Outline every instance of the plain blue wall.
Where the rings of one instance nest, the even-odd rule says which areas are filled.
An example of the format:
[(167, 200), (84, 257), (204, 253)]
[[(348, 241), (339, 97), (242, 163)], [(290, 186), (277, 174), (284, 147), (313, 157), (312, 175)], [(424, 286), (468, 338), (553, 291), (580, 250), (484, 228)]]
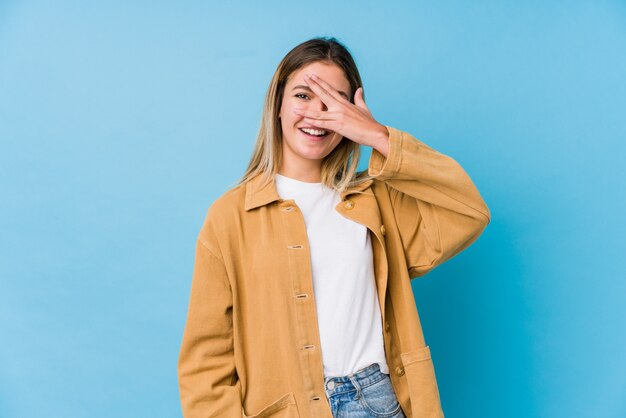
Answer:
[(208, 4), (204, 2), (64, 2), (0, 1), (0, 417), (180, 417), (176, 365), (190, 290), (195, 240), (209, 204), (243, 173), (254, 143), (265, 91), (279, 60), (295, 45), (314, 36), (335, 36), (350, 48), (362, 73), (366, 100), (377, 121), (405, 130), (458, 161), (471, 176), (492, 211), (492, 222), (475, 245), (412, 285), (428, 342), (432, 349), (443, 405), (447, 417), (568, 417), (626, 417), (626, 305), (625, 174), (626, 106), (626, 4), (622, 1), (517, 2), (475, 1), (381, 2), (341, 1)]

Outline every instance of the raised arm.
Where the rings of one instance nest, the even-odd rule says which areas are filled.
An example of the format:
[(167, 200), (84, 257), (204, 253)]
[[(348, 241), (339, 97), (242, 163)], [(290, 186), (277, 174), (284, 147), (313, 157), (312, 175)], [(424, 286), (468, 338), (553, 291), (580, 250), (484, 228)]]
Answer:
[(470, 246), (481, 234), (490, 221), (490, 211), (479, 192), (466, 172), (454, 159), (435, 150), (406, 132), (387, 126), (389, 133), (388, 152), (386, 157), (374, 147), (368, 165), (368, 173), (386, 183), (404, 248), (409, 274), (412, 279), (425, 274)]

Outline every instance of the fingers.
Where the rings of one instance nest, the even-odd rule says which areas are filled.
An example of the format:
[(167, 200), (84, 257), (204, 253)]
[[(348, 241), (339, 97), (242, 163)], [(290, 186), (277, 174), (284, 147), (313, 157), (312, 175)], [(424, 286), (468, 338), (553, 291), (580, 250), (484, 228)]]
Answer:
[(363, 97), (363, 88), (359, 87), (355, 93), (354, 104), (360, 108), (368, 112), (370, 114), (369, 109), (366, 104)]
[(337, 90), (320, 78), (314, 75), (305, 74), (305, 80), (310, 86), (313, 91), (320, 96), (322, 100), (327, 106), (331, 103), (327, 102), (334, 100), (334, 101), (339, 102), (346, 101), (344, 97), (339, 94)]
[(324, 129), (328, 129), (334, 131), (338, 130), (337, 120), (340, 112), (316, 111), (305, 110), (297, 108), (294, 108), (293, 111), (295, 114), (302, 116), (305, 122), (317, 128)]
[(294, 108), (293, 111), (297, 114), (306, 118), (314, 120), (337, 120), (340, 112), (332, 111), (319, 111), (307, 110), (298, 108)]

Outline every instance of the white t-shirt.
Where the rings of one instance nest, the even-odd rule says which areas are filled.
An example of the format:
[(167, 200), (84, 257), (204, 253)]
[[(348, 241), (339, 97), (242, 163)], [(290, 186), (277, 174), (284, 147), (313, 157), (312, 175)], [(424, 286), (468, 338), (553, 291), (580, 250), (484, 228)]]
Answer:
[(383, 373), (389, 373), (385, 355), (382, 325), (382, 317), (378, 300), (373, 265), (373, 253), (367, 227), (346, 218), (336, 211), (335, 207), (341, 200), (340, 195), (334, 190), (320, 183), (305, 182), (276, 174), (276, 190), (282, 199), (293, 199), (304, 216), (310, 249), (313, 277), (313, 284), (320, 334), (322, 355), (325, 377), (347, 375), (374, 363), (378, 363)]

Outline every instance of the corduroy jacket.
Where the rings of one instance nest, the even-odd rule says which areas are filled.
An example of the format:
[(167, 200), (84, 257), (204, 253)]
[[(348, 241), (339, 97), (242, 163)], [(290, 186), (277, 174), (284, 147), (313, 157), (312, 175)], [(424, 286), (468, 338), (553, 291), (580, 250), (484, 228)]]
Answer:
[[(182, 410), (185, 418), (266, 418), (332, 418), (330, 405), (325, 395), (323, 368), (307, 234), (303, 215), (293, 199), (280, 199), (273, 181), (261, 188), (261, 175), (228, 190), (210, 205), (196, 241), (195, 260), (186, 322), (178, 360), (178, 379)], [(465, 249), (477, 239), (490, 221), (490, 211), (469, 176), (454, 159), (435, 150), (406, 132), (387, 126), (389, 133), (389, 152), (386, 158), (374, 148), (369, 159), (367, 172), (374, 177), (341, 194), (342, 200), (334, 209), (344, 216), (367, 227), (371, 236), (378, 299), (381, 309), (385, 352), (392, 384), (406, 418), (444, 417), (430, 348), (425, 342), (410, 281), (425, 274)]]

